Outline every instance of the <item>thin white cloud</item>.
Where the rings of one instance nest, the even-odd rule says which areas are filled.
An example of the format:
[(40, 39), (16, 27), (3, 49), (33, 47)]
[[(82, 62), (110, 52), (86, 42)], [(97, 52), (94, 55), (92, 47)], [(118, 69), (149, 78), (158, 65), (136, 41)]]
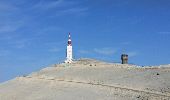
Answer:
[(132, 43), (128, 41), (126, 41), (119, 44), (124, 45), (130, 45)]
[(75, 2), (71, 1), (61, 0), (51, 1), (47, 1), (41, 0), (41, 1), (34, 5), (33, 6), (32, 8), (35, 9), (43, 10), (47, 10), (57, 8), (59, 8), (55, 10), (63, 10), (61, 8), (69, 7), (74, 5), (78, 3), (74, 1)]
[(69, 9), (63, 10), (63, 13), (72, 13), (83, 12), (88, 10), (88, 8), (71, 8)]
[(164, 35), (170, 35), (170, 31), (166, 31), (162, 32), (159, 32), (159, 34)]
[[(56, 14), (56, 16), (71, 15), (69, 14), (76, 15), (80, 15), (78, 16), (87, 15), (88, 8), (82, 8), (76, 7), (78, 8), (69, 8), (62, 10), (58, 11)], [(53, 15), (53, 17), (54, 17), (54, 16)]]
[(2, 12), (6, 12), (5, 13), (9, 11), (13, 11), (19, 8), (17, 8), (17, 7), (8, 3), (4, 3), (0, 2), (0, 10), (1, 14)]
[(48, 50), (50, 51), (48, 52), (58, 52), (62, 50), (59, 48), (53, 48)]
[(49, 42), (44, 43), (45, 46), (51, 48), (56, 47), (60, 47), (67, 44), (68, 43), (64, 40), (65, 41), (61, 41)]
[(129, 52), (127, 53), (129, 57), (134, 57), (138, 55), (138, 53), (136, 52)]
[(82, 54), (89, 54), (90, 52), (91, 51), (83, 50), (79, 50), (78, 52)]
[(34, 5), (33, 8), (37, 9), (46, 10), (53, 8), (58, 7), (62, 5), (63, 5), (64, 1), (64, 0), (50, 1), (45, 1), (41, 0), (41, 1)]
[(51, 17), (61, 16), (62, 15), (73, 14), (77, 14), (82, 15), (87, 14), (85, 13), (89, 10), (88, 9), (87, 7), (80, 7), (80, 5), (77, 5), (80, 3), (73, 1), (75, 2), (71, 1), (62, 0), (59, 0), (55, 1), (41, 1), (36, 4), (31, 8), (34, 10), (38, 10), (39, 12), (43, 12), (43, 14), (45, 10), (45, 12), (47, 11), (49, 12), (51, 10), (55, 13), (57, 14), (53, 14)]
[(10, 53), (10, 51), (6, 50), (0, 50), (0, 57), (8, 56)]
[(95, 48), (94, 51), (95, 52), (99, 54), (106, 55), (112, 55), (112, 54), (116, 53), (116, 50), (112, 48)]
[(24, 39), (16, 40), (12, 43), (15, 48), (20, 49), (27, 47), (30, 43), (32, 41), (33, 41), (34, 38), (27, 38), (29, 39)]
[[(0, 26), (0, 33), (4, 33), (3, 34), (10, 32), (14, 32), (21, 28), (21, 27), (25, 26), (28, 21), (27, 22), (27, 18), (23, 18), (17, 19), (19, 18), (15, 17), (7, 16), (9, 17), (3, 17), (1, 18), (0, 16), (0, 23), (1, 21)], [(16, 16), (18, 14), (14, 15)]]
[(16, 31), (19, 27), (20, 26), (14, 25), (4, 25), (0, 26), (0, 33), (12, 32)]
[(52, 31), (58, 31), (62, 30), (62, 28), (58, 26), (47, 26), (49, 27), (41, 28), (37, 28), (36, 36), (41, 36), (47, 34), (48, 34)]

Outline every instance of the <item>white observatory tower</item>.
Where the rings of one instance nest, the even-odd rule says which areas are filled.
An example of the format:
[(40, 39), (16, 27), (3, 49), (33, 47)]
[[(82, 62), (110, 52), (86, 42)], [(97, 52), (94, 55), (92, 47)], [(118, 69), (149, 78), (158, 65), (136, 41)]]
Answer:
[(65, 63), (72, 63), (73, 57), (72, 59), (73, 56), (72, 51), (72, 47), (71, 36), (69, 32), (69, 36), (68, 43), (66, 53), (66, 58)]

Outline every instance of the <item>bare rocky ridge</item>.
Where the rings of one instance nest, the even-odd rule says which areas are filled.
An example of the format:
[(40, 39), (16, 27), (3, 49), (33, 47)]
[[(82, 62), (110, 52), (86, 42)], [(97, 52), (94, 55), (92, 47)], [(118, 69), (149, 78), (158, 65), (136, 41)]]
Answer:
[(90, 59), (82, 59), (75, 61), (71, 64), (56, 64), (50, 67), (45, 68), (39, 71), (40, 72), (35, 72), (27, 76), (19, 77), (1, 84), (0, 85), (0, 100), (170, 100), (170, 65), (166, 65), (147, 67), (142, 67), (134, 65), (130, 65), (126, 64), (126, 65), (112, 63), (108, 63), (96, 60)]

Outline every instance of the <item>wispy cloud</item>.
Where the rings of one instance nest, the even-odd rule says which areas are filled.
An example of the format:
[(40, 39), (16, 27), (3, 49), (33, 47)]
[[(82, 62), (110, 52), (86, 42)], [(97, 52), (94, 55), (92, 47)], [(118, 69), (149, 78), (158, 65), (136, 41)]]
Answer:
[(82, 54), (88, 54), (92, 52), (85, 50), (84, 50), (79, 50), (78, 52)]
[(28, 38), (22, 37), (21, 39), (20, 35), (12, 34), (8, 39), (8, 37), (4, 39), (0, 39), (0, 41), (4, 41), (6, 42), (2, 44), (9, 46), (7, 47), (9, 47), (8, 50), (11, 50), (9, 48), (21, 49), (26, 48), (32, 45), (29, 45), (33, 43), (32, 42), (38, 39), (33, 37), (32, 38)]
[(138, 53), (136, 52), (129, 52), (127, 53), (129, 57), (134, 57), (138, 55)]
[(99, 54), (106, 55), (112, 55), (112, 54), (116, 53), (116, 50), (112, 48), (95, 48), (94, 51), (95, 52)]
[[(36, 4), (32, 7), (32, 9), (37, 10), (40, 12), (46, 13), (47, 10), (49, 12), (50, 10), (53, 11), (53, 15), (52, 17), (54, 16), (58, 16), (70, 14), (77, 14), (81, 15), (85, 13), (88, 9), (87, 7), (83, 7), (79, 5), (78, 6), (79, 2), (77, 1), (70, 1), (62, 0), (59, 0), (55, 1), (41, 1)], [(54, 15), (54, 13), (55, 13), (57, 14)]]
[(0, 50), (0, 57), (2, 57), (6, 56), (10, 54), (10, 51), (6, 50)]
[(9, 11), (13, 11), (19, 8), (17, 8), (17, 7), (8, 3), (6, 3), (0, 2), (0, 12), (5, 12), (5, 13)]
[(47, 10), (52, 8), (64, 6), (62, 5), (65, 3), (64, 0), (50, 1), (45, 1), (41, 0), (41, 1), (34, 5), (33, 8), (36, 9)]
[(170, 31), (166, 31), (162, 32), (158, 32), (159, 34), (164, 35), (170, 35)]
[(53, 47), (57, 47), (55, 46), (60, 47), (62, 47), (60, 46), (66, 45), (66, 41), (57, 41), (53, 42), (47, 42), (43, 44), (47, 47), (51, 47), (49, 48)]
[(63, 13), (72, 13), (83, 12), (88, 10), (88, 8), (71, 8), (69, 9), (63, 10)]
[(15, 18), (17, 17), (14, 17), (18, 14), (15, 13), (15, 16), (14, 16), (12, 16), (15, 11), (15, 9), (18, 9), (16, 7), (11, 5), (2, 3), (2, 5), (0, 1), (0, 3), (0, 13), (1, 11), (0, 16), (0, 23), (1, 21), (0, 26), (0, 34), (3, 33), (4, 34), (8, 32), (13, 32), (17, 30), (20, 26), (20, 20), (22, 19), (18, 20)]
[(74, 1), (59, 0), (51, 1), (46, 1), (42, 0), (40, 1), (34, 5), (33, 6), (32, 8), (34, 9), (43, 10), (41, 11), (48, 10), (48, 11), (54, 9), (57, 11), (62, 10), (68, 8), (72, 7), (70, 6), (75, 6), (75, 7), (78, 5), (75, 5), (79, 3)]
[(0, 33), (15, 32), (13, 31), (15, 31), (21, 26), (17, 25), (12, 25), (6, 24), (8, 25), (4, 25), (0, 26)]
[(27, 39), (14, 40), (16, 41), (12, 42), (13, 46), (14, 47), (18, 49), (21, 49), (27, 47), (31, 42), (32, 40), (33, 42), (34, 38), (25, 38)]
[(75, 8), (70, 8), (63, 10), (59, 11), (56, 15), (58, 16), (71, 14), (78, 15), (86, 15), (87, 14), (88, 8), (87, 7), (81, 8), (82, 7), (79, 7)]
[(95, 53), (103, 55), (107, 55), (105, 56), (110, 55), (111, 55), (115, 53), (116, 53), (117, 50), (112, 48), (95, 48), (91, 50), (79, 50), (78, 52), (81, 54), (90, 54)]
[(38, 36), (40, 36), (48, 34), (53, 31), (59, 31), (63, 30), (61, 27), (57, 26), (47, 26), (49, 27), (41, 28), (37, 28), (36, 31), (37, 31), (35, 35)]
[(124, 45), (130, 45), (132, 43), (128, 41), (126, 41), (119, 44)]
[(62, 50), (59, 48), (52, 48), (48, 50), (50, 51), (48, 52), (58, 52)]

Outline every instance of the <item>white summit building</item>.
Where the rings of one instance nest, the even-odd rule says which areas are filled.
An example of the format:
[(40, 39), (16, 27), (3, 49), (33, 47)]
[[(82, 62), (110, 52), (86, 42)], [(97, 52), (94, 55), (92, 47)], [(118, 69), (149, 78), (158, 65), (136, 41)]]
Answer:
[(69, 36), (68, 43), (66, 53), (66, 58), (65, 63), (72, 63), (73, 58), (72, 47), (71, 36), (69, 32)]

